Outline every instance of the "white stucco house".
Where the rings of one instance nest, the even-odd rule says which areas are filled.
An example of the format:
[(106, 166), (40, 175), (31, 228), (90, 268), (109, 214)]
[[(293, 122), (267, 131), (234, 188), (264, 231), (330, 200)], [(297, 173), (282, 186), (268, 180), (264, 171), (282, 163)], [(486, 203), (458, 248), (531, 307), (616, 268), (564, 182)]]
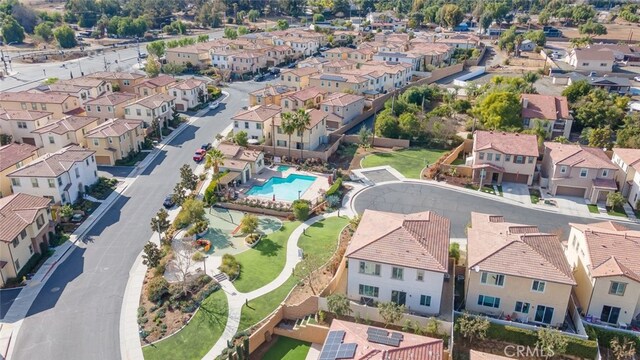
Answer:
[(61, 204), (74, 203), (86, 191), (85, 187), (92, 185), (98, 181), (97, 168), (94, 151), (75, 146), (66, 147), (56, 152), (45, 155), (23, 167), (8, 174), (7, 177), (11, 179), (13, 193), (24, 193), (35, 196), (45, 197), (51, 199), (53, 203)]
[(448, 271), (448, 256), (450, 224), (449, 220), (433, 212), (429, 211), (405, 215), (369, 210), (365, 210), (358, 227), (349, 244), (345, 254), (348, 264), (347, 296), (352, 300), (367, 304), (390, 301), (406, 306), (408, 311), (428, 315), (436, 315), (440, 313), (442, 298), (444, 279)]

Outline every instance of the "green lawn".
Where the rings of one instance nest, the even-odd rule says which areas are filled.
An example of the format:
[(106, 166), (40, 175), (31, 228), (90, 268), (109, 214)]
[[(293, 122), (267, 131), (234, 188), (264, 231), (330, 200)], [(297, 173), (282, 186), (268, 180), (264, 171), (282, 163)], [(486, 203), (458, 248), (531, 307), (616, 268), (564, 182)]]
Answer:
[(199, 360), (208, 352), (213, 345), (220, 337), (226, 325), (228, 314), (228, 306), (224, 291), (218, 290), (203, 301), (202, 305), (194, 317), (187, 326), (174, 335), (158, 343), (143, 348), (143, 353), (146, 360), (180, 359), (189, 360)]
[(305, 254), (313, 254), (319, 256), (321, 264), (329, 260), (329, 259), (336, 249), (339, 234), (344, 227), (349, 223), (349, 219), (346, 217), (331, 217), (313, 224), (310, 228), (306, 230), (306, 235), (303, 234), (298, 241), (298, 246), (302, 249)]
[(284, 222), (282, 227), (277, 231), (263, 238), (255, 247), (235, 256), (241, 266), (241, 274), (239, 278), (235, 280), (234, 285), (239, 292), (249, 292), (259, 288), (269, 283), (277, 277), (284, 267), (286, 260), (286, 248), (289, 237), (295, 228), (299, 226), (301, 222)]
[(245, 305), (243, 306), (241, 315), (240, 324), (238, 330), (242, 331), (254, 325), (262, 320), (279, 306), (292, 289), (297, 283), (298, 279), (293, 276), (290, 276), (283, 285), (273, 291), (255, 299), (249, 301), (249, 306)]
[(280, 336), (263, 357), (266, 360), (274, 359), (283, 360), (303, 360), (305, 359), (310, 348), (310, 343), (286, 337)]
[(606, 206), (608, 207), (606, 207), (608, 215), (622, 217), (627, 217), (626, 213), (623, 207), (616, 207), (614, 208)]
[(446, 152), (446, 150), (412, 149), (408, 149), (385, 153), (376, 153), (366, 156), (362, 161), (363, 168), (387, 165), (391, 166), (408, 178), (420, 178), (421, 170), (425, 167), (425, 163), (432, 164)]
[(596, 204), (588, 204), (587, 206), (589, 210), (590, 213), (599, 214), (599, 212), (598, 208)]

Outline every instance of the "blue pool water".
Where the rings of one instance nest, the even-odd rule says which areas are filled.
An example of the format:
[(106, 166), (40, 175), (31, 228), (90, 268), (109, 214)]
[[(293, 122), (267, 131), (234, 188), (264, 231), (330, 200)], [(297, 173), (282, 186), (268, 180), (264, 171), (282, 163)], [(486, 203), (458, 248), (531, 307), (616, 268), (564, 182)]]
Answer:
[(279, 165), (276, 170), (279, 172), (283, 172), (287, 171), (290, 167), (286, 165)]
[(258, 196), (272, 198), (275, 193), (276, 200), (292, 201), (298, 199), (298, 190), (302, 196), (316, 179), (316, 177), (296, 174), (291, 174), (285, 178), (273, 177), (261, 186), (253, 186), (246, 194), (250, 196)]

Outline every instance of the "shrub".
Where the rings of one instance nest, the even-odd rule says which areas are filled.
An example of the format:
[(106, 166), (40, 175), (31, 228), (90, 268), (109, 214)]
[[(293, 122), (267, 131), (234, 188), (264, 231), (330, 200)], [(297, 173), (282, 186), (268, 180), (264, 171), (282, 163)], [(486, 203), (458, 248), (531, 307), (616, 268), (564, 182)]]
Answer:
[(197, 222), (196, 222), (193, 227), (191, 227), (187, 233), (187, 235), (192, 236), (203, 232), (207, 230), (209, 226), (207, 221), (205, 220), (201, 220)]
[(193, 254), (195, 255), (192, 256), (192, 260), (198, 262), (204, 261), (204, 254), (201, 252), (199, 251)]
[(168, 283), (164, 277), (160, 276), (151, 279), (147, 285), (147, 297), (149, 301), (156, 303), (160, 301), (163, 297), (169, 293)]
[(305, 221), (309, 218), (310, 212), (310, 203), (306, 200), (295, 200), (293, 203), (292, 209), (295, 216), (297, 220), (301, 221)]
[(341, 203), (341, 200), (339, 196), (335, 195), (331, 195), (331, 196), (326, 197), (327, 203), (330, 208), (336, 208), (340, 207)]
[(234, 256), (230, 254), (224, 254), (222, 259), (222, 263), (219, 270), (226, 274), (230, 279), (233, 279), (239, 275), (240, 271), (240, 265)]
[(212, 180), (206, 189), (204, 193), (204, 201), (206, 205), (210, 206), (217, 202), (218, 200), (216, 193), (217, 186), (217, 182), (216, 180)]
[(331, 186), (326, 192), (326, 195), (324, 196), (328, 197), (332, 195), (335, 195), (340, 189), (342, 185), (342, 178), (338, 178)]

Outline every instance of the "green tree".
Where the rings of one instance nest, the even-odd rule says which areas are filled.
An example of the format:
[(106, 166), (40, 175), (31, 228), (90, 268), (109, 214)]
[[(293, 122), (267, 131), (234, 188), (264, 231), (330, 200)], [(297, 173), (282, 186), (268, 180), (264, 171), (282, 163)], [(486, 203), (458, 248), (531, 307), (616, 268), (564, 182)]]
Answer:
[(213, 149), (208, 150), (206, 156), (205, 168), (207, 169), (213, 167), (213, 171), (214, 175), (219, 175), (219, 167), (224, 164), (225, 156), (223, 152), (216, 148), (211, 148)]
[(621, 97), (614, 94), (610, 94), (606, 91), (602, 89), (593, 89), (579, 101), (574, 105), (575, 117), (579, 126), (597, 128), (608, 126), (613, 130), (618, 128), (626, 114), (626, 109), (629, 101), (629, 97)]
[(628, 148), (640, 149), (640, 113), (636, 112), (633, 112), (624, 118), (623, 124), (616, 133), (616, 143), (617, 147)]
[(22, 43), (25, 36), (23, 27), (11, 16), (5, 16), (2, 24), (1, 30), (3, 39), (5, 43)]
[(314, 14), (313, 17), (313, 22), (316, 23), (323, 22), (325, 21), (325, 17), (321, 14)]
[(573, 82), (563, 90), (562, 95), (565, 96), (570, 103), (573, 103), (577, 101), (582, 97), (588, 94), (592, 89), (587, 80), (579, 80)]
[(537, 30), (533, 31), (530, 31), (526, 33), (525, 33), (524, 37), (529, 40), (533, 42), (538, 46), (544, 46), (546, 43), (546, 37), (543, 30)]
[(295, 113), (293, 112), (286, 112), (281, 114), (281, 118), (282, 120), (280, 125), (281, 129), (284, 134), (288, 135), (288, 143), (287, 141), (288, 149), (288, 155), (291, 159), (291, 136), (296, 132)]
[(612, 208), (621, 208), (626, 202), (626, 200), (623, 195), (619, 192), (609, 192), (607, 196), (607, 205), (611, 207)]
[(248, 28), (244, 26), (239, 26), (237, 29), (237, 34), (240, 36), (248, 34), (249, 32)]
[(196, 223), (196, 222), (204, 220), (205, 211), (204, 210), (204, 203), (197, 199), (190, 198), (183, 201), (182, 208), (181, 212), (184, 212), (187, 219), (190, 224)]
[(521, 106), (518, 95), (512, 92), (500, 91), (495, 91), (490, 93), (478, 101), (473, 110), (473, 111), (480, 119), (485, 128), (494, 130), (501, 129), (517, 128), (521, 127)]
[(338, 317), (340, 317), (351, 314), (350, 301), (344, 294), (339, 293), (335, 293), (327, 297), (327, 306), (329, 311), (333, 313)]
[(251, 9), (247, 14), (247, 18), (252, 22), (256, 22), (258, 19), (260, 15), (260, 12), (254, 9)]
[(550, 21), (551, 17), (550, 13), (546, 11), (541, 11), (539, 15), (538, 16), (538, 23), (541, 25), (548, 25)]
[(162, 252), (154, 242), (148, 242), (144, 247), (142, 256), (143, 260), (143, 264), (148, 266), (150, 268), (154, 268), (158, 266), (162, 257)]
[(228, 27), (227, 26), (224, 30), (224, 38), (227, 38), (232, 40), (237, 39), (238, 35), (238, 33), (235, 29)]
[(296, 219), (300, 221), (305, 221), (309, 218), (310, 212), (310, 205), (309, 201), (305, 200), (298, 199), (293, 202), (292, 207), (293, 212)]
[(198, 181), (198, 177), (194, 173), (192, 169), (188, 164), (184, 164), (180, 169), (180, 183), (184, 189), (191, 190), (195, 190)]
[[(186, 68), (186, 66), (178, 63), (170, 62), (161, 66), (161, 71), (166, 74), (172, 75), (176, 75), (180, 74), (184, 72)], [(177, 111), (176, 113), (173, 114), (177, 114)]]
[(584, 23), (592, 19), (596, 16), (596, 12), (593, 6), (586, 4), (580, 4), (573, 7), (571, 15), (572, 20), (578, 23)]
[(243, 234), (252, 235), (255, 233), (258, 228), (259, 223), (258, 219), (255, 215), (251, 214), (248, 214), (244, 215), (240, 223), (240, 229)]
[(285, 30), (289, 28), (289, 24), (288, 21), (283, 19), (279, 19), (277, 22), (277, 26), (278, 30)]
[(412, 113), (408, 112), (403, 114), (398, 118), (398, 122), (401, 133), (407, 138), (410, 139), (417, 137), (423, 132), (421, 124), (419, 119)]
[(455, 264), (458, 264), (460, 259), (460, 247), (459, 243), (455, 242), (453, 243), (451, 243), (449, 247), (449, 257), (454, 258), (455, 260)]
[(455, 329), (468, 343), (472, 343), (476, 340), (482, 340), (486, 339), (488, 330), (490, 326), (490, 323), (488, 319), (483, 317), (472, 316), (465, 312), (462, 316), (458, 317), (455, 323)]
[(201, 43), (208, 42), (210, 39), (208, 34), (200, 34), (202, 35), (198, 35), (196, 42)]
[(155, 58), (151, 57), (153, 58), (148, 58), (145, 65), (144, 70), (147, 74), (147, 76), (151, 78), (156, 77), (158, 76), (161, 70), (161, 66), (159, 62)]
[(406, 310), (406, 305), (399, 305), (393, 302), (389, 301), (390, 302), (380, 302), (377, 307), (379, 314), (382, 318), (385, 324), (385, 328), (396, 323), (401, 319)]
[(399, 138), (400, 134), (400, 130), (399, 123), (398, 119), (391, 113), (390, 108), (381, 112), (376, 116), (375, 121), (375, 131), (378, 136), (386, 137), (391, 138)]
[[(300, 143), (304, 145), (304, 141), (303, 137), (305, 132), (309, 126), (311, 121), (311, 118), (308, 112), (304, 108), (299, 108), (294, 112), (293, 123), (294, 121), (294, 126), (300, 137)], [(301, 146), (300, 152), (300, 158), (304, 160), (304, 148), (305, 147)]]
[(148, 300), (154, 303), (158, 303), (165, 295), (169, 294), (169, 285), (166, 279), (162, 276), (158, 276), (151, 279), (147, 284), (147, 296)]
[(586, 22), (586, 23), (579, 26), (579, 34), (594, 35), (603, 35), (607, 34), (607, 28), (603, 25), (599, 23), (590, 20)]
[(234, 141), (237, 145), (246, 147), (247, 145), (248, 147), (248, 136), (247, 132), (243, 131), (240, 131), (234, 135)]
[(151, 220), (150, 224), (152, 231), (158, 231), (159, 233), (163, 233), (167, 231), (170, 226), (170, 222), (168, 218), (169, 216), (168, 212), (162, 207), (157, 213)]
[(616, 360), (632, 359), (636, 353), (635, 341), (625, 336), (621, 339), (618, 337), (614, 337), (609, 341), (610, 348), (613, 353)]
[(58, 42), (61, 47), (66, 49), (75, 47), (77, 44), (75, 36), (75, 32), (68, 25), (64, 25), (55, 29), (54, 36)]
[(454, 27), (458, 25), (464, 18), (464, 14), (460, 8), (460, 7), (454, 4), (446, 4), (441, 7), (440, 13), (440, 17), (445, 24), (449, 27)]
[(35, 27), (34, 32), (35, 35), (41, 38), (46, 42), (50, 41), (53, 37), (53, 32), (51, 27), (49, 23), (47, 22), (42, 22)]
[(358, 132), (357, 136), (359, 141), (359, 146), (364, 148), (366, 149), (370, 147), (371, 145), (371, 141), (372, 133), (370, 129), (365, 126), (362, 126)]
[(164, 56), (165, 52), (166, 45), (164, 41), (162, 40), (158, 40), (150, 43), (146, 46), (147, 52), (151, 55), (156, 57), (157, 58)]
[(593, 147), (604, 148), (610, 149), (612, 145), (612, 140), (613, 133), (610, 127), (606, 126), (606, 127), (594, 129), (589, 132), (588, 141), (588, 145)]
[(560, 331), (546, 328), (543, 328), (537, 331), (537, 340), (536, 345), (538, 348), (543, 350), (545, 354), (560, 354), (565, 353), (568, 343), (568, 338), (561, 333)]

